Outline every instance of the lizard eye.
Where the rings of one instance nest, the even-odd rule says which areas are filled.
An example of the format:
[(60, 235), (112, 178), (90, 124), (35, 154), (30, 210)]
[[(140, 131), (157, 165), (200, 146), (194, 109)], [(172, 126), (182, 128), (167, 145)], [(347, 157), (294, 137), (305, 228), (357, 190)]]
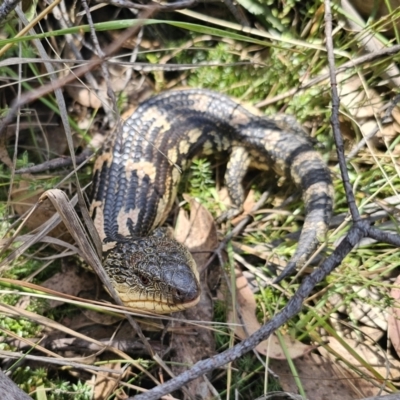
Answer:
[(144, 286), (146, 286), (150, 283), (150, 279), (146, 276), (141, 274), (138, 276), (141, 282)]

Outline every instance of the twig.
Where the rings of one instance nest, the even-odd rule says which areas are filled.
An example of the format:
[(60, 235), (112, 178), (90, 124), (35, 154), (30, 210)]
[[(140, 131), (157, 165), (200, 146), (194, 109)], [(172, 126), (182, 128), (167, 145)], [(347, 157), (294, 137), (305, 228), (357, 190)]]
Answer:
[[(116, 59), (106, 60), (105, 63), (110, 64), (116, 64), (122, 66), (128, 66), (133, 70), (141, 72), (166, 71), (182, 71), (207, 67), (225, 67), (223, 68), (242, 66), (263, 66), (266, 64), (250, 61), (242, 61), (230, 63), (212, 62), (199, 62), (195, 64), (191, 63), (184, 64), (170, 63), (165, 63), (154, 64), (143, 62), (135, 62)], [(39, 63), (43, 63), (43, 58), (26, 58), (12, 57), (1, 61), (0, 62), (0, 68), (6, 66), (21, 64)], [(91, 62), (91, 60), (71, 59), (63, 59), (58, 59), (48, 60), (53, 64), (62, 64), (66, 63), (73, 64), (87, 64)], [(6, 87), (3, 84), (2, 87)]]
[(339, 109), (340, 101), (337, 90), (337, 86), (334, 56), (332, 36), (332, 18), (330, 1), (325, 0), (325, 31), (327, 54), (331, 84), (332, 102), (332, 110), (331, 123), (338, 157), (339, 165), (345, 190), (347, 201), (353, 221), (356, 222), (360, 221), (360, 215), (355, 200), (347, 169), (344, 151), (344, 145), (340, 130), (339, 113)]
[[(61, 94), (59, 89), (102, 63), (106, 59), (119, 49), (122, 44), (130, 37), (137, 33), (141, 26), (140, 19), (137, 24), (123, 33), (110, 45), (107, 48), (101, 56), (92, 58), (91, 62), (79, 68), (74, 72), (61, 79), (55, 80), (54, 75), (54, 71), (51, 64), (46, 62), (46, 67), (49, 71), (51, 81), (47, 84), (38, 88), (34, 91), (26, 92), (18, 99), (13, 102), (6, 117), (5, 117), (0, 125), (0, 136), (3, 134), (5, 129), (12, 120), (20, 107), (49, 93), (55, 91), (59, 105), (65, 108), (65, 104), (63, 100), (58, 98)], [(130, 315), (126, 314), (127, 319), (142, 341), (144, 345), (150, 354), (154, 354), (152, 349), (138, 324)], [(123, 305), (121, 300), (111, 285), (104, 271), (101, 268), (96, 271), (117, 304)], [(82, 194), (78, 183), (78, 191), (77, 193), (81, 207), (82, 214), (89, 228), (92, 228), (94, 234), (94, 227), (86, 209)], [(72, 163), (76, 169), (76, 165), (72, 143), (68, 135), (66, 135), (70, 150)], [(142, 17), (145, 19), (152, 15), (153, 9), (143, 13)], [(68, 121), (63, 120), (65, 131), (69, 130)], [(20, 12), (19, 18), (26, 23), (26, 17)], [(91, 251), (91, 256), (94, 251), (89, 244), (85, 247)], [(42, 59), (47, 59), (47, 54), (41, 53)], [(66, 114), (66, 108), (61, 115), (62, 119)], [(37, 43), (39, 50), (42, 48), (41, 44)], [(97, 244), (95, 243), (96, 249), (99, 251)], [(72, 232), (72, 236), (77, 239)], [(97, 243), (101, 242), (97, 239)]]
[[(119, 130), (121, 121), (117, 104), (115, 94), (111, 87), (109, 70), (108, 69), (108, 65), (105, 63), (101, 63), (101, 67), (104, 79), (106, 83), (107, 89), (107, 94), (111, 102), (111, 107), (108, 103), (107, 99), (102, 99), (106, 106), (104, 109), (106, 113), (109, 117), (113, 116), (112, 122), (117, 124), (116, 129)], [(94, 24), (89, 7), (86, 0), (81, 0), (82, 5), (86, 12), (86, 16), (90, 27), (90, 33), (93, 44), (98, 56), (103, 59), (105, 58), (105, 54), (101, 48), (95, 31)]]
[(19, 359), (23, 358), (25, 359), (43, 363), (48, 364), (52, 364), (71, 367), (72, 368), (88, 370), (96, 371), (101, 372), (114, 373), (120, 375), (124, 374), (122, 370), (114, 370), (107, 368), (100, 367), (88, 364), (77, 363), (76, 361), (66, 358), (58, 359), (50, 357), (30, 355), (31, 354), (25, 354), (18, 352), (0, 350), (0, 358), (9, 359)]
[(332, 115), (331, 119), (343, 181), (349, 206), (353, 219), (353, 224), (345, 237), (329, 257), (322, 263), (321, 267), (313, 271), (309, 276), (305, 278), (297, 291), (284, 308), (256, 332), (240, 343), (229, 349), (209, 359), (198, 362), (192, 368), (171, 380), (150, 390), (146, 393), (135, 396), (135, 400), (147, 400), (156, 399), (180, 388), (188, 382), (210, 371), (235, 360), (246, 353), (254, 349), (261, 341), (266, 339), (277, 329), (301, 311), (302, 304), (318, 283), (331, 273), (343, 260), (346, 255), (365, 237), (371, 237), (383, 242), (389, 243), (400, 247), (400, 235), (384, 232), (370, 226), (369, 221), (362, 220), (357, 209), (353, 192), (349, 180), (345, 159), (343, 143), (340, 132), (338, 119), (339, 105), (339, 98), (337, 92), (332, 39), (330, 0), (325, 0), (326, 45), (329, 60), (332, 96)]
[(59, 79), (55, 82), (50, 82), (42, 86), (35, 89), (35, 91), (27, 91), (17, 100), (13, 101), (7, 114), (0, 124), (0, 136), (4, 134), (5, 129), (11, 122), (16, 114), (18, 109), (24, 105), (40, 98), (55, 90), (63, 87), (72, 82), (78, 77), (80, 77), (87, 72), (92, 70), (98, 66), (117, 51), (126, 40), (136, 34), (141, 27), (140, 21), (148, 18), (153, 14), (154, 10), (149, 10), (140, 15), (141, 19), (138, 19), (138, 25), (132, 27), (123, 32), (119, 37), (104, 50), (104, 57), (93, 56), (91, 60), (85, 65), (78, 68), (73, 72), (64, 77)]
[[(371, 139), (376, 135), (379, 130), (379, 126), (378, 125), (372, 129), (372, 131), (362, 138), (353, 148), (346, 157), (347, 161), (351, 159), (366, 145), (367, 141)], [(394, 109), (400, 101), (400, 95), (397, 95), (392, 99), (387, 108), (384, 115), (381, 119), (381, 124), (387, 124), (393, 122), (393, 118), (392, 113)]]
[(364, 221), (360, 221), (358, 224), (351, 228), (347, 235), (334, 251), (329, 258), (325, 260), (321, 267), (315, 270), (307, 277), (304, 280), (297, 291), (284, 308), (256, 332), (240, 343), (230, 349), (210, 358), (196, 363), (193, 367), (169, 381), (152, 389), (147, 392), (128, 399), (129, 400), (154, 400), (159, 398), (178, 389), (187, 383), (197, 378), (206, 373), (235, 360), (253, 349), (262, 341), (266, 339), (276, 330), (299, 312), (301, 311), (303, 301), (307, 298), (317, 284), (327, 276), (341, 263), (343, 259), (363, 237), (367, 234), (368, 228), (368, 224)]
[(399, 398), (399, 394), (397, 393), (398, 394), (382, 395), (384, 396), (371, 397), (360, 399), (358, 400), (398, 400)]
[(198, 4), (198, 0), (184, 0), (178, 1), (168, 4), (162, 4), (151, 0), (148, 4), (144, 4), (134, 3), (128, 0), (103, 0), (102, 3), (110, 4), (116, 7), (123, 8), (130, 8), (140, 10), (146, 10), (151, 9), (157, 11), (171, 11), (183, 9), (193, 7)]
[[(361, 56), (353, 60), (346, 62), (336, 69), (336, 73), (347, 72), (350, 68), (354, 68), (356, 67), (378, 59), (382, 57), (387, 56), (398, 54), (400, 51), (400, 45), (395, 45), (372, 53)], [(273, 104), (286, 98), (294, 95), (304, 90), (324, 81), (329, 78), (329, 73), (318, 76), (303, 84), (296, 88), (290, 90), (284, 93), (271, 98), (269, 98), (260, 102), (255, 105), (258, 109)]]
[[(72, 157), (60, 157), (45, 162), (40, 164), (29, 167), (21, 168), (15, 171), (15, 174), (22, 174), (29, 173), (33, 174), (65, 167), (69, 167), (72, 163)], [(86, 148), (82, 153), (75, 157), (76, 164), (80, 164), (90, 158), (94, 153), (92, 149)]]
[[(377, 34), (371, 30), (372, 31), (365, 31), (365, 23), (353, 5), (350, 0), (341, 0), (341, 8), (344, 10), (347, 23), (353, 33), (358, 32), (357, 37), (358, 45), (363, 53), (371, 53), (384, 47), (384, 44), (377, 38)], [(399, 76), (400, 72), (394, 61), (393, 61), (381, 71), (380, 76), (384, 79), (388, 80), (388, 87), (397, 88), (400, 84), (400, 80)]]

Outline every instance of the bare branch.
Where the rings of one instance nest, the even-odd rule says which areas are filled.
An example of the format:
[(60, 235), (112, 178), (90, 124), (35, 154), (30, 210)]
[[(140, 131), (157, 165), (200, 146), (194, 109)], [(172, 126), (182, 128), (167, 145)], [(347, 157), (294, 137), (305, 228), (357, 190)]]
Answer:
[(327, 276), (341, 263), (343, 259), (363, 237), (365, 237), (368, 231), (368, 225), (365, 221), (361, 221), (352, 227), (346, 236), (329, 258), (325, 260), (321, 267), (312, 272), (308, 277), (306, 277), (295, 294), (289, 301), (286, 306), (267, 323), (256, 332), (240, 343), (229, 349), (211, 358), (198, 362), (190, 369), (167, 382), (154, 388), (147, 392), (134, 397), (130, 397), (129, 400), (150, 400), (157, 399), (180, 388), (187, 383), (211, 371), (235, 360), (253, 349), (262, 341), (266, 339), (281, 326), (294, 316), (301, 310), (303, 302), (309, 295), (317, 284)]
[(340, 99), (338, 95), (333, 46), (332, 35), (332, 22), (331, 5), (329, 0), (324, 0), (325, 8), (325, 32), (327, 53), (330, 75), (332, 99), (332, 108), (331, 123), (336, 146), (339, 164), (348, 204), (353, 221), (356, 222), (361, 218), (356, 204), (349, 178), (344, 151), (344, 145), (340, 129), (339, 114)]

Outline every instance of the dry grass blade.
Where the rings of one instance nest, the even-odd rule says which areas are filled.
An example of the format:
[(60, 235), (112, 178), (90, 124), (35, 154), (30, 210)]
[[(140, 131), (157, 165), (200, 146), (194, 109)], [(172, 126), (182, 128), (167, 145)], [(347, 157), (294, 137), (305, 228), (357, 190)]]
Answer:
[[(79, 248), (83, 257), (88, 264), (93, 267), (100, 276), (102, 271), (101, 261), (98, 256), (96, 248), (88, 238), (85, 230), (75, 211), (64, 192), (58, 189), (47, 190), (41, 197), (39, 201), (44, 201), (45, 199), (49, 199), (59, 214), (63, 222), (73, 237)], [(104, 274), (104, 278), (102, 278), (103, 283), (107, 280), (107, 276)]]
[[(54, 214), (51, 218), (39, 227), (36, 234), (28, 236), (24, 242), (19, 247), (6, 257), (3, 260), (0, 264), (0, 272), (1, 272), (8, 267), (10, 263), (21, 255), (29, 248), (34, 244), (39, 242), (52, 230), (58, 225), (61, 221), (60, 215)], [(6, 241), (2, 249), (2, 255), (6, 249), (7, 250), (12, 243), (18, 239), (19, 239), (18, 234), (23, 225), (22, 223), (18, 230), (14, 234), (11, 239), (7, 240)], [(74, 196), (70, 202), (70, 206), (72, 207), (76, 204), (77, 200), (77, 196)], [(25, 218), (26, 219), (35, 211), (39, 204), (36, 204), (31, 210)]]
[(0, 350), (0, 358), (6, 358), (19, 359), (23, 357), (28, 360), (30, 360), (59, 365), (66, 366), (79, 369), (91, 370), (99, 372), (113, 373), (114, 374), (122, 375), (125, 372), (121, 370), (111, 370), (113, 369), (99, 367), (87, 364), (78, 363), (74, 361), (67, 359), (56, 359), (49, 357), (26, 355), (16, 352), (4, 351)]
[(111, 346), (80, 333), (50, 319), (32, 312), (16, 307), (8, 305), (0, 305), (0, 312), (4, 314), (13, 316), (19, 318), (24, 317), (48, 328), (58, 330), (72, 336), (94, 344), (99, 347), (100, 351), (105, 350), (111, 351), (123, 359), (128, 361), (152, 380), (153, 380), (156, 385), (160, 383), (150, 374), (136, 361), (120, 350), (115, 347)]
[[(71, 206), (65, 193), (58, 189), (54, 189), (45, 192), (41, 197), (42, 201), (47, 198), (50, 200), (60, 215), (69, 232), (76, 242), (81, 252), (84, 259), (95, 271), (106, 288), (118, 305), (123, 305), (117, 293), (111, 284), (108, 277), (103, 268), (102, 264), (95, 247), (88, 238), (84, 228), (75, 211)], [(139, 325), (134, 320), (131, 316), (126, 315), (126, 317), (139, 336), (150, 355), (153, 351), (147, 340), (144, 336)]]

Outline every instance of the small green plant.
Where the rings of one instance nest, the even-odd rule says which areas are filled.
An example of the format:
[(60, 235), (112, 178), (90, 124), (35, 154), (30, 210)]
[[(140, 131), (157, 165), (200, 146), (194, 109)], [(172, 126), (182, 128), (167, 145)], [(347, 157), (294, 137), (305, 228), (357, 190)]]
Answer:
[(206, 159), (198, 159), (194, 160), (190, 168), (191, 172), (190, 183), (191, 188), (190, 192), (193, 196), (198, 197), (204, 199), (211, 196), (210, 190), (215, 187), (215, 182), (212, 176), (211, 162)]
[(214, 211), (214, 203), (213, 199), (217, 198), (216, 194), (215, 181), (213, 177), (213, 172), (211, 164), (209, 160), (202, 158), (194, 159), (188, 171), (186, 171), (180, 185), (179, 192), (182, 193), (187, 192), (193, 197), (197, 199), (212, 212)]
[(48, 371), (44, 368), (37, 368), (33, 369), (28, 366), (26, 367), (18, 367), (13, 378), (18, 385), (27, 393), (35, 397), (34, 398), (39, 399), (38, 392), (45, 392), (47, 400), (90, 400), (92, 397), (92, 388), (80, 381), (76, 383), (71, 383), (67, 381), (58, 379), (50, 380)]

